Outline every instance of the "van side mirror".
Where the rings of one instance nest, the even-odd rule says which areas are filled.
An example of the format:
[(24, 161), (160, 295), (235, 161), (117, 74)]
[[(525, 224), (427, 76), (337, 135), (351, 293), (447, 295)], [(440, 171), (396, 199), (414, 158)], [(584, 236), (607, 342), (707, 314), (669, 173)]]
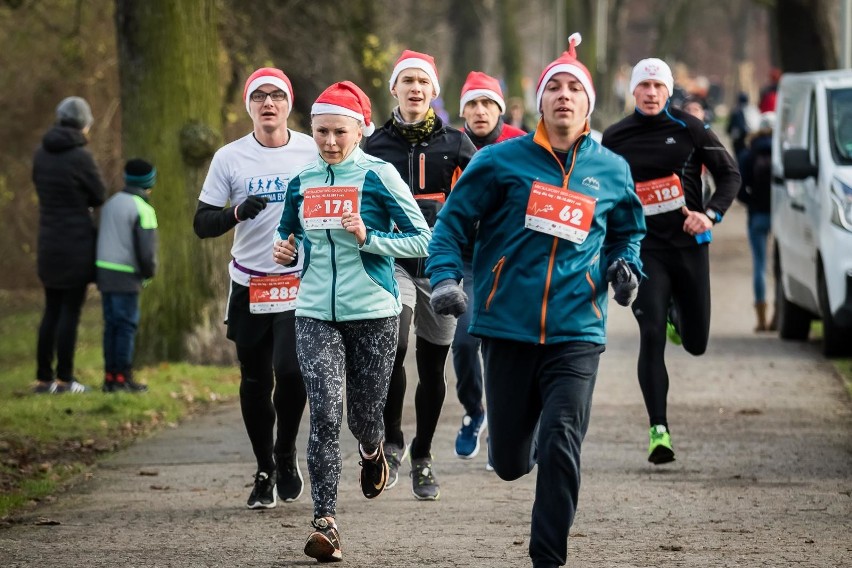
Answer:
[(817, 166), (811, 163), (809, 150), (805, 148), (794, 148), (783, 151), (783, 159), (784, 177), (787, 179), (802, 180), (811, 177), (816, 177), (819, 171)]

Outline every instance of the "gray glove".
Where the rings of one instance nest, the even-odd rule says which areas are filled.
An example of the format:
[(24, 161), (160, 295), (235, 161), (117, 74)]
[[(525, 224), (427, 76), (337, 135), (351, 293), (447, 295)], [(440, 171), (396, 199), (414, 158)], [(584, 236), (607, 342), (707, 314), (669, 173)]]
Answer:
[(464, 313), (467, 309), (468, 298), (459, 283), (452, 279), (446, 279), (437, 283), (433, 288), (431, 296), (430, 303), (435, 313), (443, 315), (450, 315), (457, 317)]
[(635, 300), (638, 293), (639, 282), (637, 277), (623, 258), (619, 258), (611, 264), (606, 273), (606, 279), (611, 285), (614, 292), (614, 298), (617, 303), (623, 306), (628, 306)]

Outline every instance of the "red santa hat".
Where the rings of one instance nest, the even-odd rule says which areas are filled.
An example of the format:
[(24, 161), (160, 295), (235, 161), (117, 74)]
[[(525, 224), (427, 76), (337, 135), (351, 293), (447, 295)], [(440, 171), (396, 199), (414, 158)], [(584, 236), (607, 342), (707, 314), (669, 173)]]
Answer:
[(559, 73), (568, 73), (574, 76), (583, 86), (589, 100), (589, 108), (587, 117), (591, 115), (595, 105), (596, 96), (591, 75), (587, 68), (576, 57), (576, 46), (581, 44), (582, 38), (579, 33), (574, 33), (569, 38), (569, 48), (557, 59), (548, 65), (542, 73), (537, 85), (536, 94), (536, 107), (541, 113), (541, 101), (545, 86), (552, 77)]
[(289, 104), (287, 113), (288, 117), (293, 105), (293, 90), (289, 78), (280, 70), (276, 68), (264, 67), (256, 70), (249, 76), (245, 84), (244, 91), (244, 99), (247, 112), (250, 112), (250, 95), (261, 86), (265, 84), (270, 84), (279, 88), (287, 94)]
[(389, 83), (389, 87), (392, 91), (398, 76), (403, 70), (412, 68), (421, 70), (427, 74), (431, 81), (435, 92), (435, 96), (440, 95), (440, 85), (438, 79), (438, 73), (434, 58), (427, 54), (409, 50), (405, 50), (398, 59), (394, 67)]
[(461, 91), (460, 108), (459, 116), (462, 117), (465, 106), (468, 102), (480, 97), (485, 97), (496, 102), (500, 109), (501, 114), (505, 114), (506, 107), (501, 88), (498, 80), (482, 72), (476, 71), (471, 71), (468, 75)]
[(322, 92), (312, 106), (311, 115), (329, 114), (346, 116), (358, 120), (361, 124), (362, 131), (365, 136), (369, 136), (376, 130), (371, 118), (371, 104), (367, 95), (356, 85), (349, 81), (344, 81), (333, 84)]

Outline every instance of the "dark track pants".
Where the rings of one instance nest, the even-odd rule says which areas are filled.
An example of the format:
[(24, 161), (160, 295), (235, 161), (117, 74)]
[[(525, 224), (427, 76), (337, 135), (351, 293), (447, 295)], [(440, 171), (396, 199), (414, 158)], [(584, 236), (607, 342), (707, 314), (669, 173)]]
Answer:
[(683, 348), (692, 355), (704, 354), (708, 343), (711, 311), (709, 269), (709, 250), (707, 244), (693, 247), (662, 249), (642, 249), (641, 256), (644, 271), (647, 276), (640, 285), (637, 297), (631, 307), (640, 329), (640, 352), (638, 362), (638, 379), (643, 395), (651, 426), (659, 424), (667, 425), (667, 398), (669, 379), (664, 358), (666, 343), (666, 324), (670, 303), (674, 303)]
[(484, 364), (490, 458), (496, 472), (503, 480), (512, 481), (528, 473), (538, 464), (535, 501), (533, 506), (529, 552), (535, 567), (554, 567), (566, 564), (568, 534), (576, 512), (580, 483), (581, 445), (589, 424), (592, 398), (600, 356), (604, 349), (603, 345), (580, 342), (539, 345), (483, 337), (482, 346)]

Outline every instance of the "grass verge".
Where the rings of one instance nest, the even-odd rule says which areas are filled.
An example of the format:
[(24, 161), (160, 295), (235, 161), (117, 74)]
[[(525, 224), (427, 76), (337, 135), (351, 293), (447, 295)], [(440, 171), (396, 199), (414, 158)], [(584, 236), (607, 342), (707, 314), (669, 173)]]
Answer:
[(125, 393), (105, 394), (100, 392), (103, 372), (101, 346), (102, 321), (98, 297), (94, 296), (87, 300), (81, 319), (75, 362), (75, 377), (93, 389), (91, 393), (54, 395), (29, 393), (35, 377), (35, 355), (36, 333), (41, 315), (41, 297), (31, 293), (1, 292), (0, 297), (0, 399), (0, 497), (0, 520), (7, 517), (50, 496), (73, 480), (88, 473), (100, 457), (127, 445), (135, 439), (165, 427), (173, 427), (183, 418), (209, 405), (238, 397), (239, 373), (234, 367), (199, 366), (182, 363), (166, 363), (136, 370), (133, 378), (149, 385), (149, 392), (138, 394)]

